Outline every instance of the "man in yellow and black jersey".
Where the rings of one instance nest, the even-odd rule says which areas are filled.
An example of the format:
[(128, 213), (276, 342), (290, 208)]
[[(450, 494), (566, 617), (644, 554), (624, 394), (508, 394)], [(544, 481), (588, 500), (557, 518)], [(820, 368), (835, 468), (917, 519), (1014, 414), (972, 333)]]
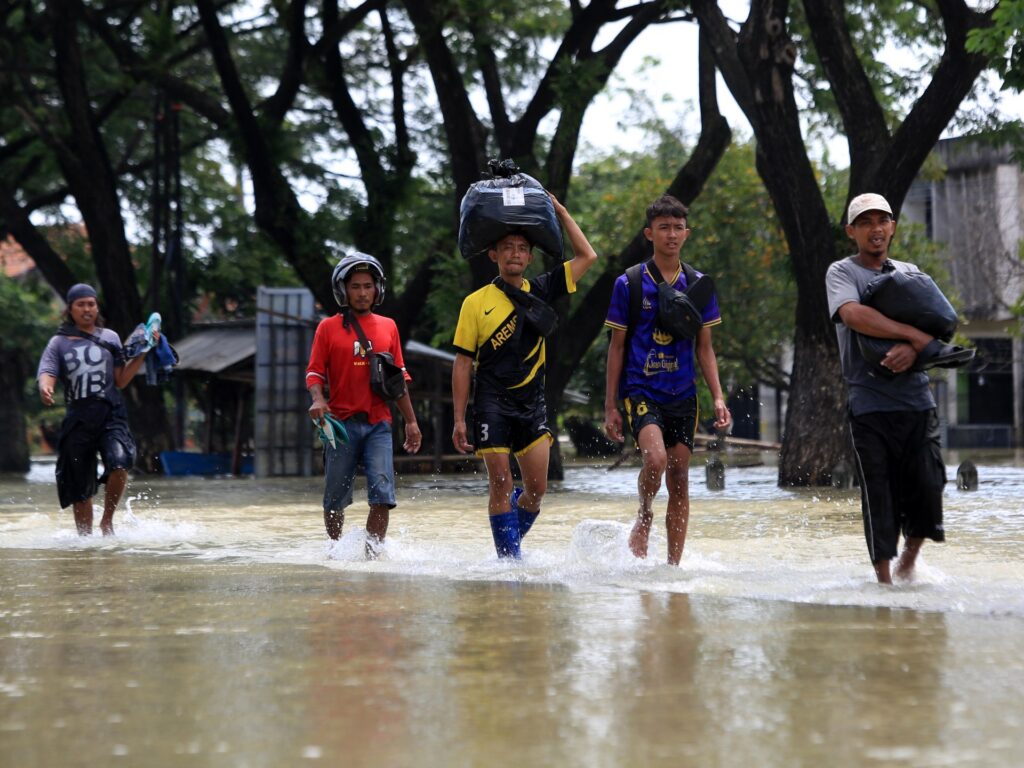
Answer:
[[(457, 354), (453, 367), (452, 382), (455, 420), (452, 442), (459, 453), (474, 451), (483, 457), (488, 473), (490, 523), (498, 556), (520, 558), (520, 541), (536, 519), (546, 487), (551, 433), (547, 425), (544, 395), (545, 337), (553, 328), (551, 302), (575, 291), (576, 283), (596, 261), (596, 253), (564, 206), (552, 196), (555, 211), (576, 256), (552, 271), (527, 281), (523, 275), (533, 259), (531, 243), (522, 235), (510, 234), (495, 243), (487, 254), (498, 266), (499, 278), (464, 299), (453, 343)], [(474, 402), (474, 445), (469, 442), (465, 417), (474, 369), (477, 378)], [(516, 454), (523, 480), (523, 489), (513, 488), (510, 453)]]

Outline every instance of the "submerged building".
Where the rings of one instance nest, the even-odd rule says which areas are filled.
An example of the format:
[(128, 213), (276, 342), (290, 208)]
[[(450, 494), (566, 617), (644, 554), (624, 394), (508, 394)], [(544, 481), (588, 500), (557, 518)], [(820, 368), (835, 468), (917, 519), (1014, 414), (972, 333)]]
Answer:
[(1024, 169), (1009, 146), (992, 146), (972, 137), (941, 140), (934, 150), (943, 170), (933, 179), (919, 178), (910, 189), (901, 209), (900, 220), (922, 224), (928, 237), (941, 244), (951, 285), (944, 285), (964, 319), (958, 332), (979, 350), (974, 362), (936, 382), (940, 413), (946, 428), (945, 447), (955, 448), (1024, 446), (1024, 341), (1021, 336), (1021, 320), (1016, 311), (1024, 294), (1024, 265), (1021, 248), (1024, 232)]

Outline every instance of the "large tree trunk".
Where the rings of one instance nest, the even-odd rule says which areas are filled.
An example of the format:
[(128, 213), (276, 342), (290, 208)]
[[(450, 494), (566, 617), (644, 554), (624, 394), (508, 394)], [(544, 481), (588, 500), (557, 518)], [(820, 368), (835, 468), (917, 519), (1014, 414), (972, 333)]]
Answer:
[[(102, 309), (109, 326), (124, 339), (142, 319), (143, 309), (122, 216), (116, 176), (93, 112), (78, 37), (81, 6), (76, 0), (51, 0), (49, 10), (52, 23), (57, 77), (63, 101), (63, 109), (68, 131), (66, 136), (53, 138), (51, 142), (86, 226), (93, 259), (103, 296)], [(141, 456), (152, 456), (171, 446), (162, 396), (157, 392), (127, 398), (132, 428)], [(142, 468), (153, 470), (152, 465), (140, 461)]]
[(217, 5), (209, 0), (199, 0), (196, 4), (214, 63), (228, 102), (234, 123), (227, 127), (236, 139), (252, 177), (255, 202), (255, 222), (275, 243), (323, 307), (335, 306), (330, 283), (331, 267), (325, 257), (323, 243), (315, 240), (309, 218), (300, 205), (295, 193), (280, 167), (277, 155), (273, 150), (273, 139), (286, 110), (286, 105), (279, 106), (274, 114), (262, 121), (253, 108), (232, 56), (228, 38), (218, 18)]
[(739, 40), (739, 55), (755, 96), (748, 105), (758, 142), (757, 163), (759, 174), (769, 193), (786, 234), (797, 288), (796, 333), (794, 341), (794, 366), (787, 409), (785, 440), (779, 466), (779, 485), (819, 485), (831, 482), (831, 469), (847, 452), (846, 443), (840, 439), (845, 422), (844, 389), (838, 365), (835, 332), (829, 317), (824, 282), (825, 274), (836, 253), (834, 232), (812, 165), (805, 149), (792, 82), (796, 52), (786, 30), (786, 18), (768, 13), (745, 25)]
[(24, 387), (26, 375), (26, 367), (23, 352), (0, 348), (0, 390), (8, 394), (0, 405), (0, 434), (4, 435), (4, 439), (0, 442), (0, 472), (28, 472), (30, 464), (22, 391)]
[[(694, 0), (692, 8), (712, 41), (715, 58), (734, 97), (751, 123), (758, 145), (757, 166), (786, 234), (798, 291), (794, 361), (779, 474), (779, 485), (828, 485), (834, 465), (851, 454), (846, 428), (845, 392), (824, 286), (826, 268), (842, 253), (803, 141), (792, 80), (798, 51), (787, 30), (789, 3), (776, 0), (754, 0), (738, 35), (732, 31), (715, 1)], [(966, 55), (963, 45), (969, 27), (985, 23), (987, 15), (970, 12), (961, 0), (943, 0), (938, 4), (947, 35), (947, 47), (931, 82), (895, 135), (890, 137), (882, 111), (850, 42), (842, 0), (816, 0), (804, 3), (813, 38), (847, 129), (851, 150), (851, 195), (873, 190), (888, 195), (896, 210), (941, 131), (949, 122), (985, 62)]]

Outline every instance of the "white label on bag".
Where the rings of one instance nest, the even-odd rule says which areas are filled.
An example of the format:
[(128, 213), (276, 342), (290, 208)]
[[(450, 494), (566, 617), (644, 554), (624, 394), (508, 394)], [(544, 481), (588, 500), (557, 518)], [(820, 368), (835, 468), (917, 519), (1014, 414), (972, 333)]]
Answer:
[(506, 187), (502, 189), (503, 206), (520, 206), (525, 205), (525, 200), (524, 189), (521, 187)]

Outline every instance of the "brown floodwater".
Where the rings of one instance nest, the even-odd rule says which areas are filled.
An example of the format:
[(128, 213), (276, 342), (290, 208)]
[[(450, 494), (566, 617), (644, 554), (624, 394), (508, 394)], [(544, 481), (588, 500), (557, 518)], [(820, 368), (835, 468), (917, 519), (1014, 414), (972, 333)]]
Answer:
[(357, 766), (1016, 766), (1024, 749), (1024, 510), (1024, 470), (1012, 466), (982, 467), (979, 492), (946, 491), (948, 543), (925, 548), (917, 581), (891, 589), (875, 585), (866, 559), (856, 492), (781, 491), (770, 468), (730, 469), (723, 493), (703, 489), (703, 468), (694, 467), (691, 531), (681, 568), (665, 566), (665, 536), (656, 532), (649, 562), (632, 559), (624, 543), (635, 500), (635, 469), (574, 468), (551, 491), (518, 565), (495, 560), (484, 513), (484, 480), (474, 475), (403, 479), (383, 560), (362, 560), (364, 505), (358, 490), (341, 543), (328, 547), (321, 529), (319, 480), (134, 478), (113, 539), (76, 537), (70, 515), (57, 511), (49, 467), (0, 482), (0, 753), (3, 766), (141, 765), (280, 766), (315, 764)]

